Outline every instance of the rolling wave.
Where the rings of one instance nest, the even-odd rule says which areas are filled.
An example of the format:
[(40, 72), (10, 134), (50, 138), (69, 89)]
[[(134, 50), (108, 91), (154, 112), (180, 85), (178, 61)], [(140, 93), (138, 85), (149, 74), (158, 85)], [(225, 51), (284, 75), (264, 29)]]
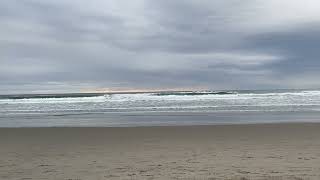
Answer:
[[(197, 118), (189, 118), (196, 123), (199, 119), (198, 115), (209, 113), (218, 114), (225, 113), (227, 119), (232, 113), (249, 114), (245, 119), (249, 118), (251, 113), (266, 113), (271, 116), (266, 117), (271, 119), (275, 113), (285, 113), (289, 115), (293, 113), (300, 115), (309, 114), (314, 119), (318, 120), (320, 111), (320, 91), (315, 90), (311, 91), (301, 90), (283, 90), (281, 91), (205, 91), (183, 92), (171, 92), (112, 94), (80, 94), (36, 95), (20, 95), (0, 96), (0, 127), (5, 126), (15, 127), (18, 126), (37, 126), (41, 125), (46, 126), (51, 123), (51, 125), (62, 125), (69, 124), (79, 125), (80, 121), (87, 123), (104, 123), (107, 121), (118, 125), (125, 121), (127, 115), (131, 117), (127, 119), (130, 123), (136, 120), (141, 120), (141, 115), (159, 114), (167, 116), (168, 114), (197, 113)], [(149, 117), (142, 120), (146, 123), (149, 123)], [(225, 118), (219, 119), (219, 116), (217, 120), (225, 122)], [(137, 118), (131, 119), (133, 115), (138, 115)], [(208, 117), (206, 121), (212, 121), (212, 118)], [(185, 117), (180, 120), (184, 121)]]
[(156, 93), (153, 95), (160, 96), (187, 96), (204, 95), (222, 95), (233, 94), (237, 94), (237, 92), (233, 91), (193, 91), (189, 92), (166, 92)]
[(51, 113), (69, 111), (97, 112), (119, 112), (123, 111), (138, 112), (152, 112), (169, 111), (173, 112), (178, 111), (209, 111), (213, 112), (222, 111), (320, 111), (320, 91), (267, 91), (263, 92), (259, 91), (195, 91), (193, 92), (174, 92), (152, 93), (111, 94), (75, 94), (69, 95), (65, 94), (53, 95), (18, 95), (7, 97), (2, 96), (0, 100), (0, 113), (14, 113), (43, 112)]
[(275, 100), (283, 100), (285, 99), (294, 100), (299, 97), (300, 98), (308, 98), (311, 103), (315, 100), (317, 101), (320, 96), (320, 91), (295, 91), (273, 92), (247, 91), (194, 91), (192, 92), (171, 92), (149, 93), (111, 94), (65, 94), (31, 95), (12, 95), (0, 96), (0, 104), (17, 104), (54, 103), (88, 103), (121, 102), (148, 101), (152, 102), (153, 101), (199, 101), (222, 100), (229, 101), (233, 100), (235, 101), (248, 100), (248, 101), (255, 99), (268, 99), (272, 98)]
[(90, 97), (101, 96), (101, 93), (76, 93), (70, 94), (70, 93), (68, 94), (31, 94), (7, 95), (0, 95), (0, 100), (3, 99), (14, 99), (12, 100), (19, 99), (41, 99), (58, 98), (75, 98)]

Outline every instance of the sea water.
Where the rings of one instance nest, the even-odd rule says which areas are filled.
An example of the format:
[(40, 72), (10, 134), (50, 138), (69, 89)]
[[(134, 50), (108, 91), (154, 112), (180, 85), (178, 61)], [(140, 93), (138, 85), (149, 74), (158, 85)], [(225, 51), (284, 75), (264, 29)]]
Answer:
[(55, 94), (21, 95), (0, 95), (0, 127), (57, 127), (64, 126), (77, 127), (81, 126), (88, 127), (98, 127), (103, 126), (107, 127), (120, 126), (150, 126), (173, 125), (196, 125), (219, 124), (258, 123), (293, 122), (320, 122), (320, 90), (263, 90), (251, 91), (210, 91), (176, 92), (144, 93), (96, 94)]

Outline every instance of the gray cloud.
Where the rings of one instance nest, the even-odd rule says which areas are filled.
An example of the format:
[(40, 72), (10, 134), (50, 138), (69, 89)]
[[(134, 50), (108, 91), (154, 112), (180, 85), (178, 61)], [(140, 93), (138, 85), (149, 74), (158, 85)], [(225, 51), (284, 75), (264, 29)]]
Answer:
[[(153, 88), (201, 87), (215, 89), (309, 88), (319, 88), (320, 84), (313, 77), (320, 75), (318, 57), (320, 14), (315, 6), (320, 4), (314, 0), (309, 1), (309, 6), (301, 6), (300, 1), (243, 1), (237, 0), (223, 1), (202, 1), (190, 0), (177, 2), (168, 0), (160, 1), (141, 0), (137, 1), (75, 1), (5, 0), (0, 2), (0, 86), (0, 93), (17, 92), (45, 92), (52, 90), (78, 91), (84, 89), (108, 87)], [(280, 7), (285, 5), (289, 8), (284, 9)], [(302, 13), (299, 17), (296, 12)]]

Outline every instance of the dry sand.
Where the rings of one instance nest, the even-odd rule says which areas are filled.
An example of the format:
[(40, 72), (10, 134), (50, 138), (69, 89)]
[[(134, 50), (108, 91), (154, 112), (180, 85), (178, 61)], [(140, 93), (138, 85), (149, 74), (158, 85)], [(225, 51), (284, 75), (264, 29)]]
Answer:
[(0, 180), (23, 179), (37, 179), (85, 180), (114, 179), (236, 179), (244, 178), (253, 179), (320, 179), (320, 124), (277, 124), (255, 125), (228, 125), (206, 126), (172, 127), (105, 128), (32, 128), (0, 129)]

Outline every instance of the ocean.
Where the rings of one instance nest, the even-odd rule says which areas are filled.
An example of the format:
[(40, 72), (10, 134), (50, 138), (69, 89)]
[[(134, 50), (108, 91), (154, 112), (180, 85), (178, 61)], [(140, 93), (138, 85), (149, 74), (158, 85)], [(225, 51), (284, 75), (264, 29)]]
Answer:
[(49, 94), (27, 95), (0, 95), (0, 127), (104, 127), (149, 126), (182, 125), (234, 124), (292, 122), (320, 122), (320, 90), (245, 90), (241, 91), (209, 91), (175, 92), (137, 93), (103, 94), (99, 93), (87, 94)]

